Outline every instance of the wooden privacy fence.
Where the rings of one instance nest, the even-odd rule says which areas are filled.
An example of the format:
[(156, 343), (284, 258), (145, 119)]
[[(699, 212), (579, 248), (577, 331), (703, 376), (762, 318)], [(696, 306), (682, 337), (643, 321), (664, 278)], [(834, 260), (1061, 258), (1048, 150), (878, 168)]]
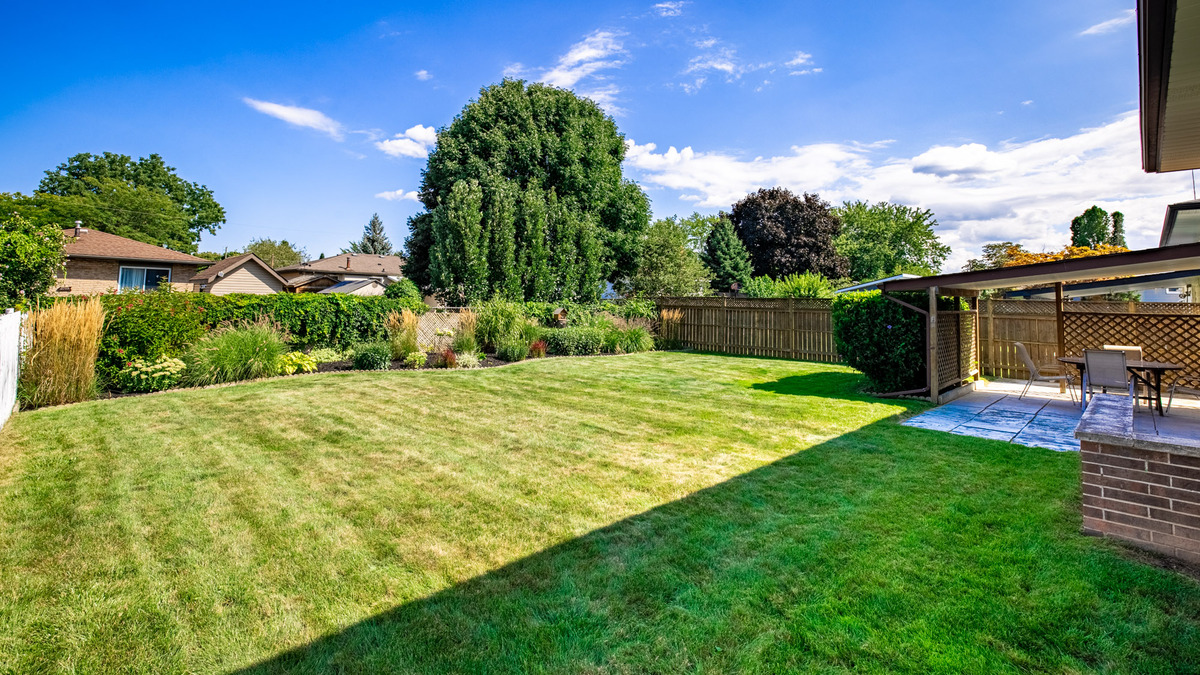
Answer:
[(713, 298), (660, 298), (658, 304), (660, 309), (680, 310), (683, 314), (679, 337), (686, 347), (706, 351), (828, 362), (841, 362), (834, 344), (830, 301), (825, 299), (758, 299), (717, 297)]
[[(1149, 358), (1185, 364), (1190, 378), (1200, 377), (1200, 304), (1184, 303), (1100, 302), (1066, 302), (1064, 306), (1065, 355), (1080, 355), (1083, 349), (1101, 347), (1105, 344), (1141, 345)], [(1054, 301), (1022, 300), (980, 300), (980, 354), (985, 376), (1027, 378), (1028, 371), (1016, 355), (1014, 342), (1025, 344), (1034, 363), (1040, 367), (1055, 365), (1058, 356), (1056, 315)]]

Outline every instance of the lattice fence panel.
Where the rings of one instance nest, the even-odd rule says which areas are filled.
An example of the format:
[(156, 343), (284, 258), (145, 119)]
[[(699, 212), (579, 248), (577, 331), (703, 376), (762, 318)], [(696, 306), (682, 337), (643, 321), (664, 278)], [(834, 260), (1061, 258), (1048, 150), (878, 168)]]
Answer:
[(938, 369), (939, 389), (957, 384), (972, 377), (977, 371), (977, 362), (975, 333), (976, 329), (975, 313), (971, 311), (960, 312), (938, 312), (937, 346), (938, 350)]
[(455, 308), (440, 308), (421, 315), (418, 327), (418, 342), (421, 346), (430, 350), (442, 350), (448, 348), (452, 342), (453, 332), (457, 328), (459, 320), (459, 310)]
[(1200, 315), (1087, 313), (1072, 312), (1064, 314), (1065, 351), (1067, 355), (1081, 356), (1084, 349), (1097, 349), (1106, 344), (1135, 345), (1142, 347), (1144, 356), (1147, 360), (1177, 363), (1185, 367), (1180, 376), (1192, 382), (1200, 381)]

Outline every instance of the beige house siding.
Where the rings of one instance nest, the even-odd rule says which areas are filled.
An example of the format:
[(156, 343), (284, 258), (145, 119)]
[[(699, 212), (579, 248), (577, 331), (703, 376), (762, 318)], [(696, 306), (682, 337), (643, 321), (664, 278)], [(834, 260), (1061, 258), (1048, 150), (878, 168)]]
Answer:
[(215, 295), (223, 295), (233, 293), (264, 294), (271, 294), (283, 291), (283, 285), (265, 270), (253, 263), (247, 263), (219, 278), (210, 283), (204, 290)]
[(89, 295), (115, 290), (118, 286), (119, 270), (121, 266), (136, 267), (171, 268), (171, 284), (175, 290), (184, 291), (192, 290), (190, 281), (198, 269), (198, 265), (154, 263), (105, 259), (73, 259), (69, 258), (66, 263), (65, 274), (59, 276), (59, 281), (50, 295)]
[(385, 288), (379, 284), (372, 284), (356, 290), (350, 293), (350, 295), (361, 296), (379, 296), (384, 294)]

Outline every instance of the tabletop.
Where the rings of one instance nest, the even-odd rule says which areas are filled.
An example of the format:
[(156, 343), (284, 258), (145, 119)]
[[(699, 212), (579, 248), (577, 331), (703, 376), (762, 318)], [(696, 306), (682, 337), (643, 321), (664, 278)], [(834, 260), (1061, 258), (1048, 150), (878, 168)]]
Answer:
[[(1126, 364), (1128, 368), (1148, 370), (1181, 370), (1185, 367), (1183, 365), (1167, 362), (1160, 362), (1140, 360), (1127, 360)], [(1057, 360), (1064, 363), (1079, 365), (1083, 365), (1085, 362), (1084, 357), (1072, 357), (1059, 357)]]

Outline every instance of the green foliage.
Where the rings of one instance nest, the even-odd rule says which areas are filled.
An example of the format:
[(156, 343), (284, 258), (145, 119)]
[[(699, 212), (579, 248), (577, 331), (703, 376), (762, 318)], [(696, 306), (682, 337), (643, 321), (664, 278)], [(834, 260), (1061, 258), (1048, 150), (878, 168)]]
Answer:
[(387, 370), (391, 362), (391, 351), (389, 345), (385, 342), (360, 343), (353, 347), (352, 365), (355, 370)]
[(194, 300), (201, 294), (182, 293), (171, 290), (170, 286), (165, 285), (152, 292), (128, 292), (99, 296), (107, 312), (97, 364), (97, 372), (103, 382), (112, 382), (128, 363), (136, 360), (151, 362), (164, 357), (174, 357), (184, 354), (204, 333), (206, 310)]
[(291, 375), (297, 372), (310, 373), (317, 371), (318, 362), (312, 355), (297, 351), (293, 351), (281, 355), (277, 361), (277, 369), (279, 374), (286, 375)]
[(451, 343), (451, 347), (457, 354), (478, 352), (478, 341), (474, 332), (457, 331), (455, 334)]
[(522, 337), (506, 337), (497, 345), (496, 352), (496, 357), (502, 361), (511, 362), (521, 361), (527, 358), (529, 354), (530, 343), (525, 341)]
[(1026, 253), (1025, 249), (1020, 245), (1010, 241), (985, 244), (982, 248), (981, 258), (970, 258), (963, 268), (964, 271), (975, 271), (1005, 267), (1015, 253)]
[(711, 272), (713, 288), (720, 292), (729, 292), (735, 283), (741, 288), (746, 286), (752, 275), (752, 269), (748, 251), (737, 235), (732, 223), (726, 218), (717, 218), (704, 241), (701, 259)]
[(66, 241), (60, 228), (52, 224), (36, 224), (16, 213), (0, 222), (0, 309), (11, 307), (20, 310), (33, 305), (56, 285), (58, 274), (64, 270), (64, 248)]
[(269, 322), (260, 320), (256, 323), (222, 327), (203, 336), (183, 357), (186, 367), (184, 379), (188, 384), (201, 386), (273, 376), (279, 374), (280, 359), (287, 351), (284, 335)]
[(648, 223), (649, 202), (639, 187), (621, 176), (625, 144), (614, 123), (597, 105), (564, 89), (514, 80), (487, 87), (438, 135), (437, 146), (429, 156), (420, 193), (427, 212), (410, 219), (410, 236), (405, 243), (409, 261), (406, 276), (444, 296), (474, 302), (496, 295), (512, 299), (553, 300), (598, 298), (604, 279), (629, 278), (636, 267), (640, 238)]
[(1114, 211), (1111, 215), (1112, 228), (1107, 240), (1107, 243), (1114, 246), (1127, 247), (1127, 245), (1124, 228), (1124, 216), (1122, 212), (1118, 211)]
[(833, 297), (833, 285), (829, 280), (818, 274), (807, 272), (799, 275), (795, 274), (776, 280), (764, 276), (752, 278), (745, 286), (744, 291), (748, 297), (757, 298), (828, 298)]
[(519, 337), (526, 323), (525, 310), (521, 303), (494, 298), (472, 308), (477, 318), (475, 336), (478, 343), (485, 351), (495, 351), (505, 339)]
[(578, 327), (572, 326), (567, 328), (547, 329), (542, 330), (541, 339), (546, 342), (547, 351), (552, 354), (564, 356), (593, 355), (601, 353), (604, 344), (605, 330), (597, 327)]
[(694, 211), (690, 216), (680, 218), (673, 216), (668, 219), (676, 222), (680, 228), (687, 234), (687, 247), (698, 253), (702, 251), (712, 231), (722, 222), (728, 220), (720, 215), (704, 215)]
[(709, 284), (708, 270), (688, 244), (689, 233), (673, 219), (658, 219), (647, 229), (643, 243), (638, 269), (631, 279), (632, 288), (635, 293), (652, 297), (663, 296), (689, 296), (702, 295), (707, 291)]
[(628, 319), (643, 319), (652, 320), (658, 317), (657, 303), (652, 299), (644, 298), (632, 298), (620, 302), (605, 300), (589, 303), (576, 303), (570, 302), (556, 303), (528, 302), (524, 303), (524, 312), (527, 317), (535, 320), (542, 325), (548, 326), (552, 325), (552, 312), (559, 307), (567, 310), (567, 323), (574, 325), (594, 315), (603, 314)]
[(747, 247), (755, 274), (770, 276), (774, 278), (811, 271), (830, 278), (846, 277), (849, 262), (837, 252), (834, 242), (841, 229), (840, 219), (819, 196), (806, 193), (800, 198), (783, 187), (757, 190), (732, 206), (729, 216), (740, 239)]
[[(82, 153), (73, 156), (53, 170), (48, 170), (38, 187), (39, 194), (69, 198), (63, 205), (68, 210), (65, 226), (80, 218), (89, 227), (186, 252), (194, 252), (202, 232), (214, 233), (225, 220), (225, 211), (215, 200), (211, 190), (200, 184), (183, 180), (157, 153), (134, 161), (130, 156), (107, 152), (102, 155)], [(85, 214), (89, 217), (70, 217), (70, 213)], [(160, 197), (168, 198), (172, 206), (167, 205)]]
[(414, 282), (407, 278), (403, 278), (388, 285), (385, 290), (384, 297), (391, 299), (404, 299), (418, 303), (422, 302), (423, 298), (418, 288)]
[(170, 389), (178, 385), (186, 368), (185, 362), (177, 358), (161, 357), (149, 361), (140, 359), (132, 360), (118, 372), (113, 384), (122, 391), (130, 393), (152, 392)]
[(604, 334), (602, 350), (607, 353), (620, 354), (643, 352), (653, 350), (655, 346), (654, 338), (649, 323), (645, 321), (629, 322), (618, 319)]
[(408, 309), (401, 312), (390, 312), (385, 321), (385, 327), (392, 360), (402, 360), (412, 353), (421, 351), (418, 343), (419, 323), (419, 317)]
[[(1094, 248), (1109, 241), (1112, 236), (1112, 220), (1108, 212), (1097, 206), (1093, 205), (1071, 221), (1070, 229), (1072, 246)], [(1122, 217), (1122, 236), (1123, 234), (1123, 215)]]
[(274, 269), (300, 264), (310, 259), (305, 250), (290, 243), (286, 239), (277, 241), (269, 238), (261, 238), (259, 239), (252, 239), (243, 252), (254, 254), (270, 267)]
[(847, 259), (850, 278), (860, 281), (877, 279), (900, 273), (924, 275), (938, 274), (951, 249), (940, 242), (934, 231), (938, 224), (931, 210), (884, 202), (873, 204), (861, 201), (847, 202), (835, 211), (841, 220), (841, 231), (835, 240), (836, 251)]
[(405, 367), (413, 369), (418, 369), (424, 367), (428, 361), (428, 357), (426, 353), (422, 351), (416, 351), (408, 354), (403, 360)]
[(324, 348), (317, 348), (310, 351), (309, 355), (317, 364), (342, 361), (347, 359), (347, 354), (340, 350), (326, 347)]
[(547, 345), (544, 339), (538, 338), (530, 343), (530, 358), (545, 358), (547, 351)]
[(360, 240), (349, 244), (349, 248), (340, 250), (344, 253), (353, 253), (387, 255), (392, 255), (394, 251), (392, 244), (387, 236), (382, 221), (376, 212), (364, 228), (363, 234)]

